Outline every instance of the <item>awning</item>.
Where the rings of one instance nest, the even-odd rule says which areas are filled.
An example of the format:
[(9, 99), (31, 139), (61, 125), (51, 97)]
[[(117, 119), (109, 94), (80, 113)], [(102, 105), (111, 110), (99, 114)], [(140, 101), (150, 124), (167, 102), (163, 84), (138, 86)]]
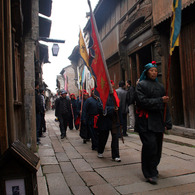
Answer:
[(52, 4), (52, 0), (39, 0), (39, 13), (40, 13), (48, 17), (52, 16), (51, 15)]
[(49, 37), (51, 28), (51, 20), (48, 19), (43, 17), (39, 16), (39, 37)]
[[(164, 21), (170, 17), (171, 17), (172, 13), (172, 5), (170, 1), (171, 0), (153, 0), (152, 2), (153, 6), (152, 4), (153, 18), (153, 23), (155, 27), (157, 25)], [(182, 0), (182, 10), (187, 7), (194, 3), (195, 1), (195, 0)]]

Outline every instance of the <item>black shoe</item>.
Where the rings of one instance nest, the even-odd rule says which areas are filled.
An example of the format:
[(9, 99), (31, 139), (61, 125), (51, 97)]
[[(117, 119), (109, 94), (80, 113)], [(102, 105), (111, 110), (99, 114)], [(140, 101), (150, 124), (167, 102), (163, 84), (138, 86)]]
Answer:
[(151, 184), (155, 185), (159, 182), (158, 181), (157, 177), (150, 177), (152, 178), (147, 178), (147, 182), (149, 182)]
[(40, 145), (42, 143), (39, 141), (37, 141), (37, 145)]
[(85, 139), (83, 139), (83, 144), (86, 144), (87, 140)]
[(64, 134), (62, 136), (61, 134), (61, 139), (62, 139), (67, 136)]
[(97, 151), (99, 149), (96, 147), (92, 147), (92, 151), (93, 150)]

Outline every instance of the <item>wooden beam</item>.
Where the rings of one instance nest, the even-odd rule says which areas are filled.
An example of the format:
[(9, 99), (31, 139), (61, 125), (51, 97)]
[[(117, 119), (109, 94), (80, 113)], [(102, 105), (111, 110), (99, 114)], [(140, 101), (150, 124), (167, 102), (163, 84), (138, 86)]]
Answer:
[(140, 54), (136, 53), (136, 62), (137, 74), (137, 78), (140, 78), (140, 66), (139, 59), (139, 55)]
[(6, 93), (5, 88), (6, 90), (5, 70), (5, 59), (4, 40), (4, 5), (3, 0), (0, 0), (0, 71), (0, 76), (1, 80), (0, 85), (0, 154), (2, 154), (7, 150), (8, 146), (8, 140), (7, 127), (6, 108)]
[(12, 51), (12, 37), (11, 14), (11, 0), (4, 1), (5, 3), (5, 21), (4, 19), (5, 25), (5, 61), (6, 67), (5, 65), (6, 84), (6, 101), (7, 105), (6, 109), (7, 113), (7, 117), (8, 135), (8, 142), (9, 144), (14, 142), (16, 138), (15, 124), (14, 111), (14, 103), (13, 76)]

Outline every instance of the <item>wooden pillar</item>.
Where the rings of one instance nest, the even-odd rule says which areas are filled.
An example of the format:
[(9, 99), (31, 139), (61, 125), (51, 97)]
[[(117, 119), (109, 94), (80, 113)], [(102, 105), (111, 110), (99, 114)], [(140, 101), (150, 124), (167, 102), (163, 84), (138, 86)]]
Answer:
[(130, 74), (130, 78), (133, 83), (132, 78), (133, 80), (133, 75), (132, 62), (132, 57), (130, 55), (129, 60), (129, 64)]
[(6, 16), (4, 22), (5, 20), (5, 61), (6, 67), (5, 65), (6, 79), (6, 91), (7, 97), (6, 95), (7, 105), (7, 117), (8, 133), (9, 139), (8, 137), (9, 143), (9, 144), (15, 141), (16, 137), (15, 133), (15, 128), (14, 121), (15, 123), (14, 116), (14, 102), (13, 83), (13, 74), (12, 55), (12, 37), (11, 14), (11, 2), (12, 1), (8, 0), (3, 2), (5, 2), (5, 14)]
[(139, 55), (140, 54), (136, 53), (136, 62), (137, 74), (137, 78), (140, 78), (140, 66), (139, 59)]
[(7, 127), (6, 108), (6, 88), (5, 69), (5, 62), (4, 39), (4, 5), (3, 0), (0, 0), (0, 71), (0, 76), (1, 80), (0, 85), (0, 155), (3, 154), (8, 147), (8, 140)]

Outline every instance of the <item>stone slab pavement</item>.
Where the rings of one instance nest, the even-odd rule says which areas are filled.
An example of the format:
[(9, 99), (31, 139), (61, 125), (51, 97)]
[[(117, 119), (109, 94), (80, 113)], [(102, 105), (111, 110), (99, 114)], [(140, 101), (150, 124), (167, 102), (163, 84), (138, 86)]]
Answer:
[(191, 194), (195, 194), (195, 140), (177, 136), (169, 135), (164, 136), (163, 150), (161, 162), (159, 166), (159, 180), (158, 185), (152, 185), (146, 182), (141, 171), (141, 143), (137, 134), (128, 132), (129, 136), (124, 138), (125, 142), (124, 144), (120, 140), (120, 149), (121, 163), (113, 162), (111, 158), (111, 134), (109, 138), (104, 154), (104, 158), (100, 159), (97, 156), (97, 152), (91, 150), (91, 142), (87, 142), (87, 144), (83, 144), (82, 140), (79, 136), (79, 131), (75, 130), (67, 130), (67, 137), (61, 140), (60, 137), (59, 123), (54, 121), (55, 118), (54, 111), (47, 111), (46, 116), (47, 131), (44, 138), (41, 138), (41, 143), (38, 147), (38, 156), (40, 157), (41, 165), (37, 174), (38, 190), (40, 195), (67, 195), (71, 194), (78, 195), (89, 195), (93, 194), (98, 195), (132, 194), (139, 195), (174, 194), (178, 195)]

